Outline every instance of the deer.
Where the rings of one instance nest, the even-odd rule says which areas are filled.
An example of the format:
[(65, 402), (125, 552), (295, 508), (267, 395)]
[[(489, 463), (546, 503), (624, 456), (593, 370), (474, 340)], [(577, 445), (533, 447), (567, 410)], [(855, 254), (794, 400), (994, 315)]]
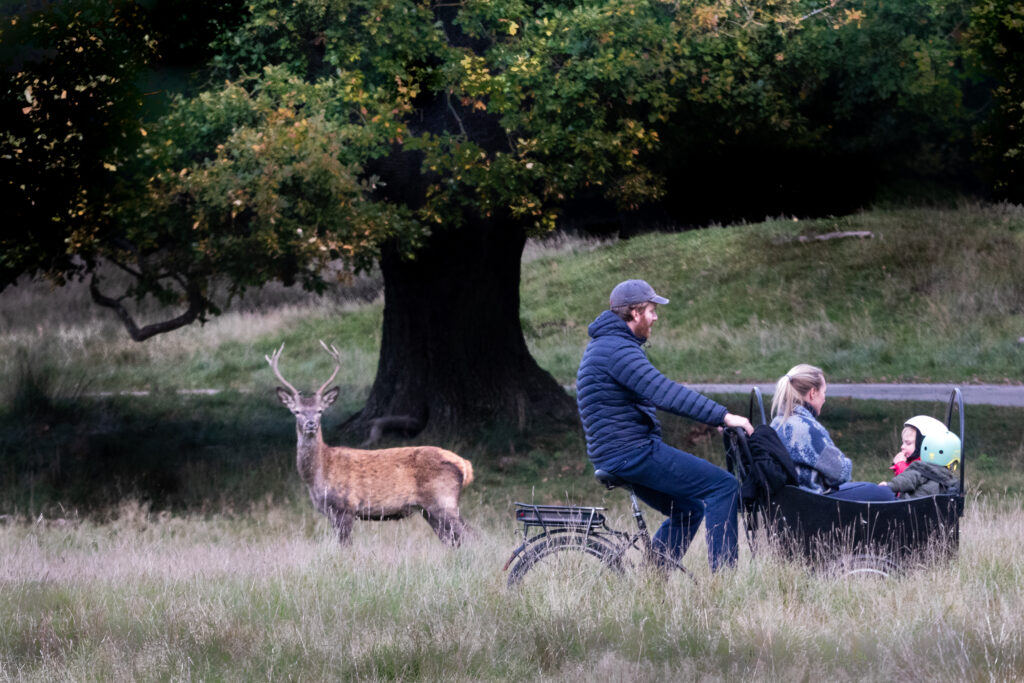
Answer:
[(325, 383), (311, 396), (304, 396), (281, 375), (278, 365), (285, 344), (265, 358), (282, 386), (275, 388), (278, 399), (296, 418), (297, 448), (296, 462), (299, 475), (306, 487), (315, 509), (328, 518), (341, 545), (348, 544), (355, 519), (383, 521), (405, 518), (418, 509), (442, 542), (452, 547), (460, 545), (468, 528), (458, 509), (461, 490), (473, 480), (473, 468), (469, 461), (448, 450), (433, 446), (396, 447), (372, 450), (327, 445), (322, 438), (321, 415), (339, 398), (340, 386), (325, 391), (337, 375), (342, 365), (340, 352), (333, 344), (329, 348), (321, 339), (320, 344), (335, 361), (334, 371)]

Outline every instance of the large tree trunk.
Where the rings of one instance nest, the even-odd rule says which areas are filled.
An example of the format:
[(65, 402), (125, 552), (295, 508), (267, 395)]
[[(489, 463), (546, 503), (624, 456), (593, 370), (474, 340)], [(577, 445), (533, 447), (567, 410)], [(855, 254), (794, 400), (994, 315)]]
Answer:
[(576, 423), (575, 406), (569, 395), (530, 356), (523, 336), (519, 316), (520, 259), (525, 241), (524, 229), (502, 221), (478, 219), (457, 229), (442, 229), (434, 233), (413, 259), (405, 259), (393, 249), (385, 249), (381, 264), (386, 289), (382, 341), (377, 375), (364, 409), (348, 426), (364, 433), (381, 417), (412, 418), (414, 432), (423, 427), (431, 435), (467, 434), (484, 425), (505, 424), (522, 431), (534, 429), (544, 422)]
[[(467, 209), (460, 227), (438, 226), (410, 260), (393, 245), (384, 245), (381, 262), (386, 294), (381, 349), (376, 379), (364, 408), (346, 427), (357, 434), (375, 434), (377, 426), (391, 422), (409, 432), (424, 432), (430, 436), (471, 435), (482, 426), (511, 426), (521, 433), (555, 422), (565, 427), (578, 424), (574, 401), (530, 355), (523, 337), (519, 314), (520, 261), (526, 237), (524, 227), (505, 216), (484, 218)], [(508, 137), (496, 116), (462, 104), (445, 90), (420, 97), (416, 111), (407, 122), (411, 133), (458, 131), (489, 152), (508, 149)], [(377, 191), (380, 199), (418, 208), (424, 204), (430, 175), (422, 171), (422, 152), (405, 152), (396, 147), (394, 153), (369, 165), (368, 171), (386, 180)], [(440, 3), (433, 8), (450, 44), (481, 53), (491, 42), (486, 36), (472, 40), (455, 21), (459, 5)]]

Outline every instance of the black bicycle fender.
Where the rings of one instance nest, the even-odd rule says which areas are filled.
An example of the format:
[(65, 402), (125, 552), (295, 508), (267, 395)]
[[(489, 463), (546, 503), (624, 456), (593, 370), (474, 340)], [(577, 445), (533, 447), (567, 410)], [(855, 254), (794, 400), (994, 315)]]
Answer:
[(523, 551), (529, 543), (525, 542), (513, 550), (511, 555), (503, 567), (502, 571), (507, 571), (509, 567), (512, 563)]

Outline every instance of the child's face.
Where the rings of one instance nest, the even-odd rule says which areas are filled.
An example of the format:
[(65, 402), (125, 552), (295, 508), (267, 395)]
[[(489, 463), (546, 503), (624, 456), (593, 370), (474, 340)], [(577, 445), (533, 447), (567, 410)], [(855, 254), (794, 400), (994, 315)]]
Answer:
[(899, 455), (902, 456), (902, 461), (908, 460), (913, 456), (916, 446), (916, 434), (911, 430), (905, 430), (902, 436), (902, 443)]

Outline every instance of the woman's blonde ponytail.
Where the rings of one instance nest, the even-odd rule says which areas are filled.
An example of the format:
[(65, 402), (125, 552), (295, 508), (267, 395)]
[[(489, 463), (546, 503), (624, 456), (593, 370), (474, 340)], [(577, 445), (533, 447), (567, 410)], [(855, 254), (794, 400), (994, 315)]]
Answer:
[(821, 389), (824, 385), (824, 374), (820, 368), (807, 364), (799, 364), (791, 369), (778, 380), (771, 406), (771, 413), (773, 417), (778, 416), (784, 421), (791, 416), (796, 405), (801, 405), (809, 391), (813, 388)]

